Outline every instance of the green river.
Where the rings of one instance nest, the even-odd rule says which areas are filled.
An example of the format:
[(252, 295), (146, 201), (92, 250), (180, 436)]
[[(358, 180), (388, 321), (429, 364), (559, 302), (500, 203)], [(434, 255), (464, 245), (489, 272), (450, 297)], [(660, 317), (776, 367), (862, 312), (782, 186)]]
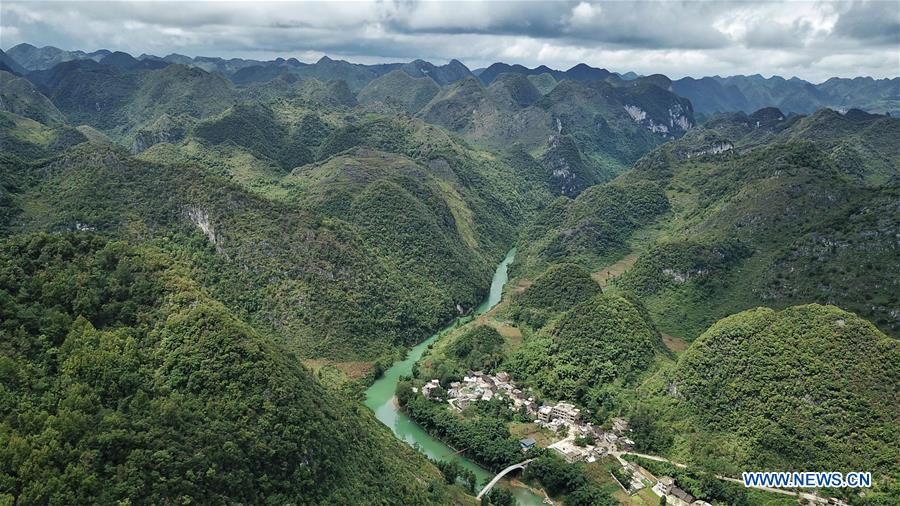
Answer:
[[(454, 326), (454, 322), (411, 349), (404, 360), (394, 363), (366, 392), (365, 405), (372, 409), (378, 419), (392, 430), (396, 436), (429, 457), (436, 460), (451, 460), (474, 472), (477, 477), (479, 486), (493, 478), (494, 474), (454, 451), (438, 439), (430, 435), (402, 412), (397, 406), (395, 396), (396, 386), (401, 376), (410, 376), (413, 364), (419, 360), (429, 345)], [(496, 269), (488, 296), (475, 310), (475, 315), (485, 313), (500, 302), (504, 285), (508, 279), (508, 266), (513, 261), (516, 251), (513, 247)], [(504, 480), (503, 485), (511, 489), (520, 505), (542, 505), (542, 498), (525, 488), (511, 486)]]

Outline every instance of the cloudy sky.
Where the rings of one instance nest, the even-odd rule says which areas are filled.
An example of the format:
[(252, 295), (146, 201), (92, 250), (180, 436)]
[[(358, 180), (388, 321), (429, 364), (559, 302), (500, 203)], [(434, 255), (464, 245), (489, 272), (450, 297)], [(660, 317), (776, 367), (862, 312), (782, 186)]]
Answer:
[(817, 82), (832, 76), (897, 77), (900, 73), (900, 0), (877, 1), (825, 2), (796, 1), (771, 3), (737, 1), (663, 2), (507, 1), (478, 2), (395, 0), (342, 2), (22, 2), (3, 0), (0, 4), (0, 47), (6, 49), (21, 42), (90, 51), (99, 48), (162, 55), (174, 52), (191, 55), (256, 58), (292, 57), (311, 62), (324, 55), (365, 63), (426, 59), (440, 64), (456, 57), (472, 69), (499, 61), (564, 69), (581, 62), (621, 72), (664, 73), (671, 77), (744, 74), (796, 76)]

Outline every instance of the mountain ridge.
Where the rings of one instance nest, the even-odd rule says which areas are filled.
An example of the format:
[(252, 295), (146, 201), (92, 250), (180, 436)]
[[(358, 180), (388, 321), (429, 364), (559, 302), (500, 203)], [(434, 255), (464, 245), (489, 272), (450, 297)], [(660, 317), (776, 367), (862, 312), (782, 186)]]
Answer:
[[(759, 74), (747, 75), (738, 74), (729, 76), (688, 76), (670, 81), (672, 90), (693, 102), (697, 113), (707, 115), (719, 112), (742, 111), (749, 113), (766, 106), (779, 107), (787, 113), (808, 114), (823, 107), (843, 109), (858, 108), (871, 112), (900, 114), (900, 77), (878, 79), (867, 76), (844, 77), (834, 76), (816, 84), (796, 77), (787, 78), (776, 75), (766, 78)], [(173, 53), (164, 57), (142, 54), (136, 60), (185, 64), (223, 73), (240, 84), (249, 84), (274, 77), (284, 70), (302, 77), (314, 77), (321, 80), (344, 79), (355, 93), (373, 80), (393, 70), (400, 69), (414, 77), (430, 76), (441, 86), (454, 83), (468, 76), (475, 76), (487, 86), (501, 73), (511, 73), (529, 76), (548, 74), (556, 80), (607, 80), (622, 85), (641, 77), (632, 72), (618, 73), (581, 63), (563, 71), (541, 65), (532, 69), (522, 65), (497, 62), (478, 70), (477, 74), (454, 58), (444, 65), (436, 65), (420, 59), (404, 63), (359, 64), (324, 56), (314, 63), (303, 63), (295, 58), (266, 60), (196, 56), (190, 57)], [(28, 71), (45, 70), (65, 61), (89, 59), (97, 62), (115, 53), (105, 49), (87, 53), (83, 51), (67, 51), (51, 46), (38, 48), (25, 42), (6, 50), (7, 56)]]

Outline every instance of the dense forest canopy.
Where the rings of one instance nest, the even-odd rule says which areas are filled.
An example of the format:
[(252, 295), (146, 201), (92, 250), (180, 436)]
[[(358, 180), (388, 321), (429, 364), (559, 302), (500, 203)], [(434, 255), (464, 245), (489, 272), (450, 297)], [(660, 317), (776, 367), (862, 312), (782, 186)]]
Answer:
[[(465, 317), (435, 342), (396, 389), (398, 404), (423, 427), (493, 471), (522, 460), (521, 437), (549, 438), (525, 410), (508, 410), (501, 400), (482, 401), (461, 412), (412, 391), (424, 381), (438, 378), (442, 391), (470, 371), (506, 372), (536, 403), (572, 402), (597, 427), (609, 427), (611, 417), (627, 417), (636, 449), (690, 464), (690, 470), (661, 468), (714, 503), (755, 504), (756, 496), (737, 492), (714, 479), (744, 469), (873, 470), (878, 485), (866, 495), (827, 491), (855, 503), (891, 504), (897, 484), (900, 249), (900, 120), (884, 113), (897, 110), (897, 79), (832, 79), (821, 84), (755, 76), (672, 80), (662, 75), (620, 74), (582, 64), (565, 71), (499, 63), (474, 72), (458, 61), (362, 65), (324, 57), (316, 63), (130, 54), (103, 50), (92, 53), (19, 45), (0, 59), (0, 503), (473, 504), (477, 485), (463, 469), (429, 460), (397, 439), (359, 401), (365, 387), (412, 346), (460, 316)], [(522, 478), (569, 504), (612, 504), (614, 497), (602, 484), (613, 470), (566, 462), (537, 447), (534, 462)], [(514, 246), (518, 249), (502, 303), (483, 316), (471, 314), (487, 293), (495, 265)], [(510, 505), (509, 492), (496, 491), (485, 502)]]
[(201, 290), (165, 253), (149, 248), (138, 248), (82, 232), (59, 235), (30, 235), (11, 238), (0, 249), (0, 309), (2, 313), (0, 423), (3, 437), (1, 474), (5, 499), (24, 504), (114, 503), (136, 498), (149, 502), (196, 501), (270, 503), (362, 503), (389, 486), (395, 505), (422, 502), (442, 504), (448, 499), (436, 469), (386, 432), (368, 413), (318, 384), (293, 354), (263, 336)]
[(673, 390), (689, 412), (710, 432), (727, 434), (728, 439), (739, 440), (746, 453), (735, 455), (744, 466), (753, 465), (768, 469), (850, 470), (863, 468), (884, 473), (894, 470), (898, 459), (898, 433), (892, 428), (900, 414), (900, 405), (891, 401), (900, 382), (900, 349), (896, 340), (886, 336), (860, 317), (832, 306), (806, 305), (776, 311), (764, 308), (743, 312), (717, 322), (680, 358), (672, 378)]

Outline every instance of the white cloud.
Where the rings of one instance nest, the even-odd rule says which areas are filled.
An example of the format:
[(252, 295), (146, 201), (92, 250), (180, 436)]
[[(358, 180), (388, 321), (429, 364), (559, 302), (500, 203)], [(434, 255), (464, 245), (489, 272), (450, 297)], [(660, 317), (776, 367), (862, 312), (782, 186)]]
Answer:
[(724, 2), (609, 2), (601, 4), (589, 1), (465, 2), (401, 0), (342, 2), (79, 2), (51, 3), (4, 0), (0, 4), (0, 46), (7, 48), (20, 42), (91, 51), (102, 47), (140, 53), (266, 58), (280, 56), (312, 61), (325, 54), (361, 62), (400, 61), (422, 58), (441, 63), (455, 57), (473, 68), (497, 61), (566, 68), (580, 62), (621, 72), (664, 73), (671, 76), (751, 73), (795, 75), (812, 80), (859, 74), (894, 77), (899, 74), (900, 2), (796, 2), (774, 3)]
[(593, 22), (600, 14), (602, 10), (601, 5), (594, 5), (587, 2), (581, 2), (572, 9), (571, 15), (569, 20), (572, 25), (587, 25)]

